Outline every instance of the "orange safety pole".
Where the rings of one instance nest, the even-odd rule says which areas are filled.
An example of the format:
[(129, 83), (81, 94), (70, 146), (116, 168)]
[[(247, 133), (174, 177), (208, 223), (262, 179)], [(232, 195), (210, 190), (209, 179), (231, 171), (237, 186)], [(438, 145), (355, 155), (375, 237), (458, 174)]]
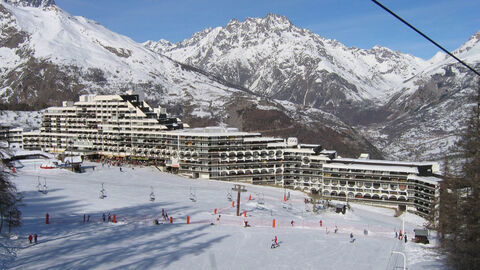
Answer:
[(217, 214), (217, 208), (214, 209), (214, 214)]
[(247, 217), (247, 211), (245, 209), (244, 213), (244, 217)]
[(235, 207), (235, 203), (236, 202), (232, 201), (232, 207)]
[(252, 200), (252, 197), (250, 193), (249, 198), (249, 200)]
[(284, 201), (287, 201), (286, 196), (284, 193)]
[(16, 171), (15, 167), (12, 167), (12, 173), (16, 173)]
[(190, 224), (190, 218), (191, 217), (187, 216), (187, 224)]
[(173, 217), (170, 217), (170, 223), (173, 223)]
[(272, 227), (275, 228), (275, 219), (273, 219)]
[(116, 223), (116, 214), (114, 214), (113, 217), (113, 223)]

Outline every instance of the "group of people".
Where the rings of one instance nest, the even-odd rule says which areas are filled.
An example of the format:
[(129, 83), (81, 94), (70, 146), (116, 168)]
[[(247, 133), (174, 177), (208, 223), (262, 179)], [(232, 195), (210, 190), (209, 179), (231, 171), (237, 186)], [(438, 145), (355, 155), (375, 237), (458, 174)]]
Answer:
[(401, 229), (399, 233), (396, 232), (398, 231), (395, 231), (395, 238), (399, 239), (397, 240), (402, 240), (402, 238), (405, 242), (406, 244), (407, 242), (407, 234), (405, 233), (402, 234), (402, 230)]
[(103, 222), (114, 222), (115, 224), (116, 220), (116, 215), (114, 214), (115, 215), (111, 215), (109, 212), (107, 216), (104, 212), (102, 215), (102, 218)]
[(83, 217), (83, 223), (91, 221), (90, 220), (90, 215), (88, 215), (84, 214)]
[(28, 237), (28, 239), (30, 244), (34, 243), (36, 244), (38, 239), (38, 235), (36, 233), (32, 235), (31, 233)]

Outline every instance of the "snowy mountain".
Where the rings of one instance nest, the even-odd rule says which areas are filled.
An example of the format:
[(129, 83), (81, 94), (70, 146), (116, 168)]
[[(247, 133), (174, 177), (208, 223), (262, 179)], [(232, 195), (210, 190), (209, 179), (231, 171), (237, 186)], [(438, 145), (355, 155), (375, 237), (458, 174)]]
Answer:
[(297, 104), (319, 108), (335, 114), (345, 120), (358, 121), (352, 117), (351, 110), (355, 107), (361, 108), (385, 104), (397, 86), (428, 66), (428, 62), (416, 57), (393, 51), (387, 48), (376, 46), (369, 50), (347, 47), (335, 40), (326, 39), (306, 29), (296, 28), (286, 17), (270, 14), (263, 18), (247, 18), (243, 23), (233, 19), (224, 27), (211, 28), (195, 34), (191, 38), (176, 44), (161, 41), (157, 43), (150, 41), (144, 44), (149, 48), (174, 59), (213, 73), (220, 76), (226, 80), (245, 87), (263, 96), (291, 101)]
[[(314, 107), (328, 112), (357, 127), (388, 157), (404, 159), (440, 159), (457, 138), (472, 102), (467, 99), (474, 89), (475, 80), (472, 74), (445, 54), (439, 53), (429, 61), (378, 46), (368, 50), (349, 48), (334, 40), (326, 39), (306, 29), (296, 28), (286, 17), (270, 14), (263, 18), (249, 18), (242, 22), (233, 19), (224, 27), (210, 28), (194, 34), (191, 38), (175, 44), (164, 41), (143, 43), (146, 47), (179, 61), (212, 72), (225, 79), (250, 89), (260, 95), (283, 100), (287, 100), (305, 107)], [(454, 53), (466, 61), (474, 65), (480, 62), (479, 32)]]
[(73, 16), (57, 7), (53, 1), (33, 1), (18, 0), (0, 2), (0, 97), (2, 109), (42, 109), (48, 106), (57, 105), (64, 100), (76, 100), (78, 95), (88, 93), (123, 93), (129, 89), (141, 94), (150, 104), (164, 106), (172, 113), (182, 118), (192, 126), (221, 125), (235, 126), (247, 131), (261, 131), (267, 135), (296, 136), (303, 142), (320, 143), (326, 147), (338, 149), (342, 154), (353, 156), (366, 151), (377, 157), (381, 157), (380, 153), (356, 131), (335, 116), (317, 109), (305, 109), (292, 103), (260, 97), (248, 89), (192, 66), (178, 62), (150, 50), (129, 38), (110, 31), (96, 22), (82, 17)]
[[(385, 140), (375, 140), (375, 146), (388, 150), (391, 156), (398, 158), (423, 159), (442, 159), (445, 154), (449, 153), (449, 149), (458, 138), (459, 133), (464, 129), (466, 120), (468, 119), (475, 101), (471, 100), (479, 86), (479, 78), (465, 67), (444, 54), (440, 53), (430, 60), (431, 64), (425, 69), (414, 77), (398, 86), (395, 94), (385, 106), (393, 112), (387, 122), (361, 127), (371, 139), (381, 137)], [(480, 30), (458, 49), (453, 52), (453, 54), (477, 70), (480, 70)]]

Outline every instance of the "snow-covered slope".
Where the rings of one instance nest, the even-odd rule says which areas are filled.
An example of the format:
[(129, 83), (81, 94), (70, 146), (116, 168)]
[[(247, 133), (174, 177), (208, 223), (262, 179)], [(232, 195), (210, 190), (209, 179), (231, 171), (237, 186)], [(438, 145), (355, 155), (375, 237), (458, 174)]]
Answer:
[[(23, 226), (13, 231), (14, 239), (0, 238), (0, 268), (5, 269), (189, 269), (262, 269), (397, 269), (404, 265), (401, 255), (392, 255), (391, 250), (406, 252), (408, 269), (444, 269), (442, 257), (435, 254), (435, 241), (431, 238), (431, 245), (416, 244), (411, 241), (405, 243), (394, 238), (394, 232), (401, 229), (402, 217), (394, 217), (394, 210), (353, 204), (344, 216), (331, 210), (321, 210), (316, 214), (312, 212), (312, 204), (304, 204), (305, 195), (299, 191), (290, 191), (290, 201), (282, 203), (284, 189), (246, 184), (247, 191), (241, 194), (241, 213), (247, 212), (247, 217), (235, 215), (236, 208), (227, 199), (227, 192), (231, 192), (232, 183), (217, 181), (187, 179), (159, 172), (154, 167), (123, 167), (123, 173), (117, 167), (103, 166), (99, 163), (87, 164), (97, 166), (94, 171), (90, 169), (85, 174), (76, 174), (66, 170), (41, 170), (38, 161), (29, 161), (12, 179), (23, 194)], [(413, 235), (413, 229), (423, 226), (424, 220), (411, 214), (405, 214), (405, 230), (409, 240)], [(102, 213), (116, 215), (117, 223), (102, 222)], [(43, 194), (36, 190), (39, 181), (48, 185), (48, 194)], [(38, 234), (38, 244), (29, 244), (27, 238), (29, 234)], [(173, 220), (173, 225), (162, 219), (162, 208)], [(274, 249), (270, 248), (272, 240), (276, 235), (280, 246)], [(99, 193), (102, 183), (107, 197), (99, 200)], [(149, 201), (152, 188), (155, 196), (155, 202)], [(45, 213), (49, 213), (50, 224), (45, 224)], [(190, 192), (195, 194), (196, 202), (190, 200)], [(90, 216), (89, 222), (83, 222), (83, 215)], [(158, 218), (162, 224), (155, 226), (153, 220)], [(249, 228), (244, 227), (244, 220), (248, 220)], [(350, 233), (354, 235), (355, 241), (351, 242)], [(368, 230), (368, 235), (364, 235), (364, 229)], [(188, 215), (191, 223), (186, 224)], [(275, 228), (271, 227), (275, 218)], [(334, 233), (335, 226), (339, 232)], [(247, 199), (251, 194), (252, 200)]]

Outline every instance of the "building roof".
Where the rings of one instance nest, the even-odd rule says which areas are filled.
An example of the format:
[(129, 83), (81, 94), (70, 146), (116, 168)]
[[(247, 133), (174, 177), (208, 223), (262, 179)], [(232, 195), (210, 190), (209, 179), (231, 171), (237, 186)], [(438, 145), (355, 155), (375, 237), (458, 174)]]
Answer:
[(408, 177), (410, 178), (409, 179), (417, 180), (420, 181), (435, 185), (443, 181), (441, 178), (431, 176), (427, 177), (423, 176), (413, 175)]
[(371, 164), (388, 165), (409, 166), (414, 167), (419, 166), (427, 166), (436, 164), (436, 162), (420, 162), (400, 161), (381, 160), (369, 159), (364, 159), (344, 158), (337, 158), (337, 159), (332, 160), (336, 162), (349, 163), (354, 163)]
[(401, 166), (377, 165), (379, 164), (356, 164), (334, 163), (328, 163), (323, 165), (324, 168), (351, 169), (356, 170), (383, 171), (402, 172), (406, 173), (417, 174), (419, 173), (417, 167)]

